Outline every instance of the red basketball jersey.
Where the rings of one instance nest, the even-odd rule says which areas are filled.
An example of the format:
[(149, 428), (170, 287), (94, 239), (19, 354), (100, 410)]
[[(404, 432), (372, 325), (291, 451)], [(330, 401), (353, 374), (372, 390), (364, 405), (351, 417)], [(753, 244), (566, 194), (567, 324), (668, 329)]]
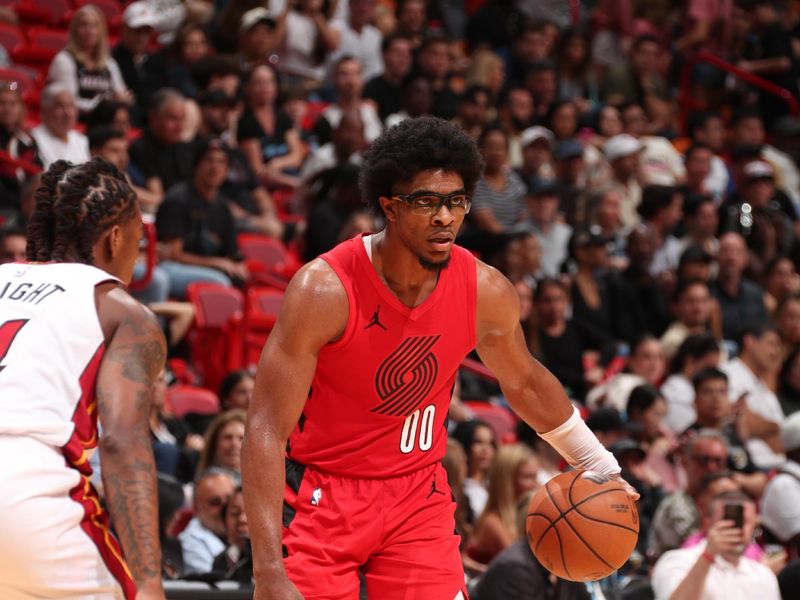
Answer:
[(406, 307), (380, 279), (368, 256), (360, 235), (321, 256), (338, 275), (346, 291), (349, 304), (348, 322), (342, 337), (321, 350), (309, 395), (301, 417), (290, 438), (287, 453), (290, 459), (326, 472), (351, 477), (382, 478), (405, 474), (441, 460), (446, 450), (446, 421), (452, 389), (460, 362), (476, 344), (476, 261), (466, 250), (453, 245), (449, 266), (441, 270), (435, 289), (423, 303), (414, 308)]

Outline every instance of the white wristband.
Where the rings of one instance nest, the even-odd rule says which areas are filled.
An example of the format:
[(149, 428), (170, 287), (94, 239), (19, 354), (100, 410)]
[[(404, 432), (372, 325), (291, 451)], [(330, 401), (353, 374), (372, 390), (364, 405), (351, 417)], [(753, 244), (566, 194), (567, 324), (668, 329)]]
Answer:
[(548, 442), (573, 467), (596, 471), (606, 475), (620, 474), (621, 469), (613, 454), (605, 449), (581, 418), (578, 409), (574, 408), (573, 413), (568, 420), (549, 432), (539, 434), (541, 438)]

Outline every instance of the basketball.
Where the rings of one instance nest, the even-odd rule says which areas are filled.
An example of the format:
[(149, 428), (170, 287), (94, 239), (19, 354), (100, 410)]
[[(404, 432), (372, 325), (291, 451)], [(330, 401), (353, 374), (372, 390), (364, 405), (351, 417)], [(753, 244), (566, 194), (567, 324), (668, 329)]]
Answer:
[(622, 566), (631, 554), (637, 542), (639, 530), (639, 520), (634, 501), (630, 498), (621, 484), (597, 472), (576, 470), (557, 475), (537, 491), (530, 503), (526, 520), (526, 529), (529, 543), (534, 554), (543, 566), (560, 578), (581, 582), (597, 580), (605, 577)]

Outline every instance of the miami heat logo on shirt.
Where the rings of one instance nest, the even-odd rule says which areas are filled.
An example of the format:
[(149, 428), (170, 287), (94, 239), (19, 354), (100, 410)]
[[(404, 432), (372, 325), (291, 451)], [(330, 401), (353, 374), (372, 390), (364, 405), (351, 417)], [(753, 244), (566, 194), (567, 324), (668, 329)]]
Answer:
[(438, 362), (431, 349), (441, 336), (423, 336), (407, 338), (382, 362), (375, 375), (375, 389), (382, 402), (372, 412), (392, 416), (406, 416), (416, 408), (432, 389), (438, 373)]

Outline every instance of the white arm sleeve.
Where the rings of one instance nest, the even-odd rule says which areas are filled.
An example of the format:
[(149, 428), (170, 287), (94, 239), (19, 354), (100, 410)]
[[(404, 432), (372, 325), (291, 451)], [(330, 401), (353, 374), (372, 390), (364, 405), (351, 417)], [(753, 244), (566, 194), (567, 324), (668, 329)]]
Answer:
[(551, 431), (540, 434), (541, 438), (548, 442), (573, 467), (596, 471), (605, 475), (615, 475), (620, 473), (621, 469), (612, 453), (605, 449), (581, 418), (578, 410), (575, 407), (569, 419)]

